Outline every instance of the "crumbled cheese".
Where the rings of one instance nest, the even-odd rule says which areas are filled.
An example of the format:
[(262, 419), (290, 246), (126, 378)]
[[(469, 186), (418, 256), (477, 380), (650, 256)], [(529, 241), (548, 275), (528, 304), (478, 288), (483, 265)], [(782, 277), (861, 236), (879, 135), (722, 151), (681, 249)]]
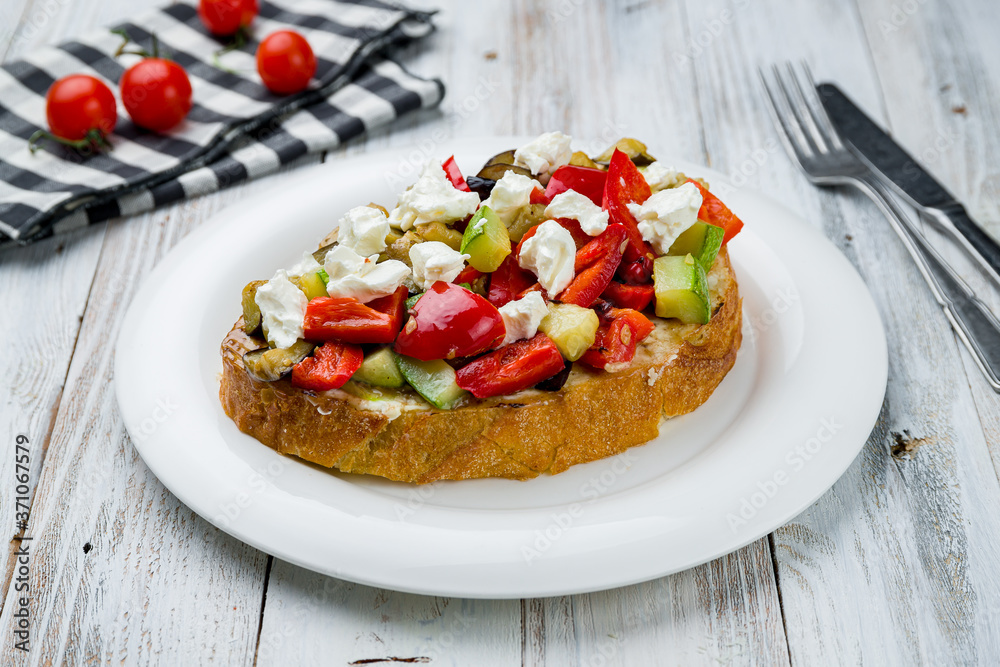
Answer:
[(543, 134), (515, 151), (515, 165), (524, 167), (545, 180), (559, 167), (569, 163), (572, 155), (571, 142), (571, 137), (557, 131)]
[(534, 273), (538, 278), (539, 282), (549, 295), (556, 295), (566, 288), (574, 276), (574, 268), (576, 249), (575, 243), (570, 232), (553, 220), (548, 220), (539, 225), (535, 234), (523, 242), (518, 262), (521, 267)]
[(499, 308), (506, 330), (503, 344), (507, 344), (523, 339), (529, 339), (536, 335), (541, 320), (549, 313), (546, 303), (540, 292), (530, 292), (520, 299), (511, 301)]
[(609, 363), (604, 367), (605, 372), (614, 373), (620, 372), (627, 369), (631, 364), (630, 360), (625, 362)]
[(388, 218), (390, 224), (405, 231), (417, 224), (427, 223), (436, 221), (448, 224), (463, 219), (472, 214), (479, 208), (480, 200), (476, 193), (459, 190), (450, 182), (440, 164), (431, 162), (425, 168), (421, 176), (410, 188), (400, 195), (397, 205), (391, 212)]
[(280, 268), (269, 281), (257, 289), (255, 301), (261, 313), (263, 325), (267, 333), (268, 340), (278, 348), (288, 348), (304, 335), (303, 320), (308, 301), (304, 293), (288, 280), (288, 273)]
[(490, 195), (481, 205), (489, 207), (505, 225), (509, 226), (523, 207), (529, 204), (531, 194), (535, 188), (542, 189), (541, 185), (537, 180), (508, 171), (495, 184)]
[(659, 254), (666, 254), (670, 247), (679, 236), (697, 221), (697, 215), (702, 203), (702, 195), (696, 186), (689, 182), (679, 187), (660, 191), (652, 195), (640, 206), (633, 203), (628, 204), (628, 209), (638, 220), (638, 228), (644, 240), (650, 243)]
[(419, 288), (424, 290), (429, 289), (436, 281), (452, 282), (463, 269), (469, 256), (456, 251), (442, 242), (432, 241), (426, 241), (412, 246), (409, 251), (409, 256), (413, 269), (413, 281)]
[(607, 227), (609, 219), (609, 214), (591, 201), (588, 197), (572, 190), (568, 190), (555, 196), (545, 210), (545, 217), (550, 218), (566, 218), (578, 220), (582, 230), (590, 236), (596, 236), (604, 232)]
[(667, 166), (658, 161), (656, 161), (646, 166), (639, 168), (639, 170), (654, 193), (663, 189), (673, 187), (681, 183), (681, 175), (677, 170), (672, 167)]
[(662, 372), (655, 367), (650, 367), (648, 370), (648, 378), (647, 382), (648, 386), (653, 387), (655, 386)]
[(286, 272), (289, 277), (298, 277), (310, 273), (318, 271), (322, 267), (311, 253), (307, 251), (303, 253), (301, 259)]
[(329, 276), (327, 290), (330, 296), (353, 297), (364, 303), (393, 293), (410, 274), (410, 269), (404, 263), (397, 260), (388, 260), (377, 263), (378, 256), (363, 257), (347, 246), (337, 245), (327, 253), (324, 267)]
[(341, 219), (338, 228), (338, 241), (340, 245), (350, 248), (360, 255), (367, 256), (380, 253), (386, 249), (385, 239), (390, 229), (389, 221), (386, 215), (379, 209), (367, 206), (361, 206), (350, 209)]

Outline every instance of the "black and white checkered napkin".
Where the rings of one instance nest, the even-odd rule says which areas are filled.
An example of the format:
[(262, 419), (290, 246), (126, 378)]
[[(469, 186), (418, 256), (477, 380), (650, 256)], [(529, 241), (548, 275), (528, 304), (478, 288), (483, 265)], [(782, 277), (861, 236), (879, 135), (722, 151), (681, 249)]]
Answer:
[[(445, 93), (441, 82), (412, 76), (387, 51), (432, 31), (431, 13), (414, 11), (380, 0), (265, 0), (253, 25), (254, 40), (221, 58), (229, 72), (213, 65), (213, 55), (223, 44), (205, 30), (192, 4), (178, 3), (150, 12), (120, 26), (148, 50), (153, 32), (168, 55), (185, 68), (192, 82), (194, 105), (186, 121), (165, 136), (134, 127), (121, 105), (110, 152), (86, 156), (50, 141), (32, 156), (27, 140), (37, 129), (45, 129), (45, 94), (54, 80), (73, 73), (88, 73), (106, 81), (118, 97), (117, 81), (132, 60), (117, 61), (113, 56), (122, 39), (106, 29), (56, 47), (33, 50), (24, 60), (0, 66), (0, 241), (15, 240), (26, 243), (81, 226), (214, 191), (240, 181), (265, 175), (303, 155), (328, 149), (407, 112), (437, 104)], [(256, 40), (285, 27), (305, 35), (317, 56), (316, 87), (292, 96), (274, 96), (260, 83), (255, 64)]]

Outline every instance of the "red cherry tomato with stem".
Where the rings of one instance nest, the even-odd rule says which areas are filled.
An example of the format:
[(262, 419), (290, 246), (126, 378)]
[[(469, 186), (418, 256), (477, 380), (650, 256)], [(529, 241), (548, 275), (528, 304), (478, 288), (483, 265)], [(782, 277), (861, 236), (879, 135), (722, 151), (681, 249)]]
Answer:
[(281, 30), (268, 35), (258, 46), (256, 57), (258, 73), (266, 87), (272, 92), (278, 94), (290, 94), (299, 92), (305, 89), (316, 71), (317, 63), (315, 56), (306, 39), (298, 33), (290, 30)]
[(170, 129), (177, 125), (186, 117), (192, 106), (192, 89), (190, 81), (184, 69), (173, 61), (155, 57), (144, 59), (126, 70), (120, 81), (121, 97), (124, 105), (135, 124), (147, 129), (160, 132)]
[(236, 34), (242, 28), (247, 28), (258, 14), (259, 10), (257, 0), (200, 0), (198, 7), (198, 14), (205, 27), (212, 33), (219, 36), (228, 36)]
[(50, 132), (39, 130), (29, 140), (29, 146), (34, 153), (38, 138), (49, 138), (78, 149), (110, 147), (105, 136), (113, 131), (117, 120), (116, 103), (113, 94), (108, 86), (93, 76), (78, 74), (59, 79), (52, 84), (46, 95), (46, 114)]

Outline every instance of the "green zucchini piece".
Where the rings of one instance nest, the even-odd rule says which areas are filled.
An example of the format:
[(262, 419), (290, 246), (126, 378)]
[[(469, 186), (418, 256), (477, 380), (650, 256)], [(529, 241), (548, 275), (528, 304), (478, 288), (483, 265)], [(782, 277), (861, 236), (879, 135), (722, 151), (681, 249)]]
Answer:
[(682, 256), (690, 254), (703, 265), (707, 272), (712, 266), (722, 246), (724, 231), (721, 227), (715, 226), (699, 220), (679, 236), (670, 248), (667, 254), (673, 256)]
[(438, 408), (447, 410), (452, 408), (469, 393), (458, 386), (456, 372), (448, 363), (443, 360), (422, 361), (417, 359), (394, 353), (395, 361), (399, 370), (408, 383), (424, 398), (433, 405)]
[(657, 258), (654, 262), (655, 309), (656, 316), (666, 318), (676, 318), (685, 323), (707, 324), (711, 316), (710, 301), (705, 270), (701, 263), (690, 254), (683, 256), (665, 256)]
[(379, 387), (399, 388), (405, 385), (405, 379), (399, 370), (394, 359), (395, 353), (388, 347), (382, 347), (375, 351), (366, 355), (362, 364), (352, 377), (352, 381), (355, 380)]
[(326, 285), (318, 271), (312, 271), (299, 276), (290, 276), (289, 281), (296, 285), (306, 296), (310, 300), (319, 297), (324, 297), (328, 296)]
[(495, 213), (487, 206), (482, 206), (470, 220), (464, 232), (459, 252), (470, 255), (468, 263), (480, 272), (488, 273), (496, 271), (504, 260), (511, 252), (511, 243), (507, 228)]

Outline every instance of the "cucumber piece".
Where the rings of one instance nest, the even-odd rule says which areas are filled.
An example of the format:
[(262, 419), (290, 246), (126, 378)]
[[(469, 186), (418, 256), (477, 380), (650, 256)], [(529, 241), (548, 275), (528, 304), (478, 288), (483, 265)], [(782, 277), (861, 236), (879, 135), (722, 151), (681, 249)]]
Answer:
[(307, 299), (311, 300), (315, 298), (328, 296), (326, 285), (318, 271), (312, 271), (299, 276), (292, 276), (288, 279), (294, 284), (306, 295)]
[(667, 254), (671, 256), (682, 256), (690, 254), (703, 265), (706, 271), (712, 266), (721, 248), (724, 235), (724, 230), (720, 227), (715, 226), (699, 220), (676, 239)]
[(394, 352), (388, 347), (383, 347), (365, 356), (362, 364), (354, 374), (352, 379), (376, 386), (394, 388), (402, 387), (405, 383), (405, 379), (397, 367), (394, 357)]
[(443, 360), (422, 361), (417, 359), (393, 353), (397, 367), (408, 383), (424, 398), (434, 406), (446, 410), (452, 408), (469, 393), (459, 387), (455, 370)]
[(506, 226), (488, 206), (482, 206), (470, 220), (463, 235), (459, 252), (469, 255), (469, 264), (479, 271), (486, 273), (492, 272), (497, 270), (505, 258), (511, 251), (510, 237)]
[(345, 383), (340, 389), (349, 394), (364, 400), (373, 401), (389, 400), (398, 396), (398, 392), (390, 388), (377, 387), (361, 382), (356, 382), (353, 378)]
[(705, 270), (702, 264), (690, 254), (683, 256), (665, 256), (657, 258), (654, 262), (655, 309), (656, 315), (663, 318), (676, 318), (685, 323), (707, 324), (711, 316), (710, 301)]
[(423, 296), (424, 292), (419, 293), (408, 297), (405, 303), (407, 310), (412, 310), (421, 296)]
[(540, 323), (538, 329), (554, 341), (563, 357), (569, 361), (577, 361), (594, 343), (599, 325), (599, 319), (595, 311), (591, 309), (572, 304), (548, 303), (548, 313)]

